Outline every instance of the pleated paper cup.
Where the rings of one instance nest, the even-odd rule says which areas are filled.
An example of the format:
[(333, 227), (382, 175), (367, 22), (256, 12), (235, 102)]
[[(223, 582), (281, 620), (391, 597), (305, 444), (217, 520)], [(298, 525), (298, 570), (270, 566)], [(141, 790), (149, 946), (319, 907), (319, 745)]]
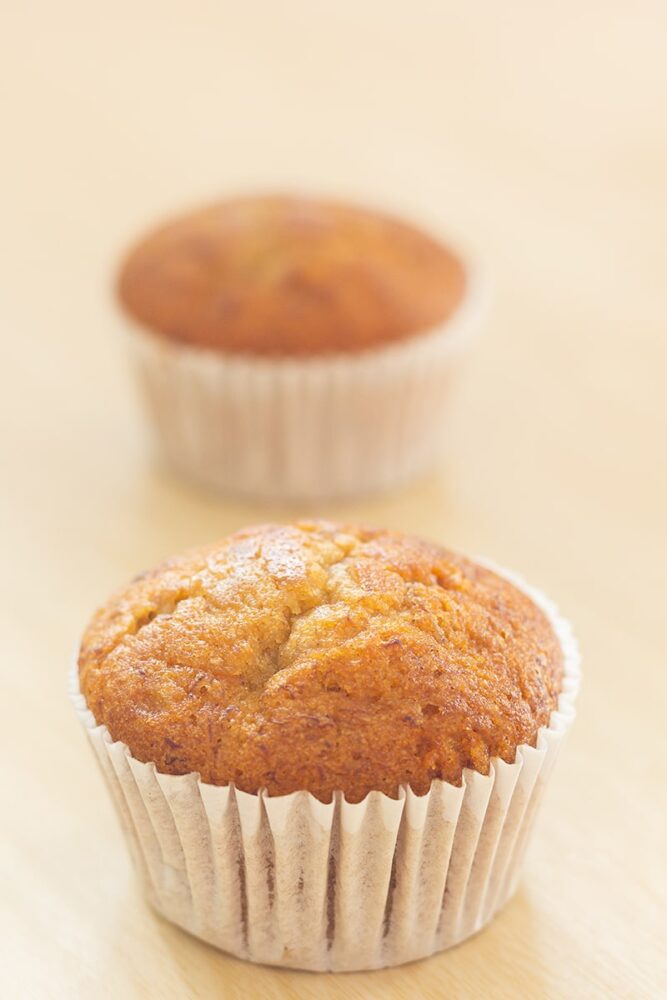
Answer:
[(131, 324), (128, 331), (131, 355), (161, 449), (172, 466), (191, 479), (225, 493), (270, 500), (331, 498), (382, 491), (414, 477), (431, 466), (438, 454), (450, 384), (472, 333), (478, 328), (482, 297), (480, 281), (468, 270), (468, 288), (463, 302), (445, 324), (424, 334), (362, 352), (304, 358), (261, 358), (190, 347)]
[(579, 683), (579, 654), (569, 626), (546, 599), (507, 573), (503, 574), (520, 585), (547, 614), (562, 644), (565, 666), (562, 692), (548, 725), (540, 729), (534, 746), (520, 745), (513, 764), (494, 758), (488, 776), (466, 769), (460, 787), (436, 779), (426, 794), (418, 797), (405, 785), (396, 799), (371, 791), (361, 803), (348, 803), (340, 792), (327, 804), (305, 791), (274, 797), (203, 783), (195, 772), (180, 777), (157, 772), (154, 764), (138, 761), (124, 744), (112, 739), (106, 727), (97, 725), (79, 690), (77, 670), (72, 672), (72, 699), (106, 779), (148, 900), (161, 915), (198, 937), (238, 957), (265, 964), (321, 971), (352, 971), (398, 965), (444, 950), (480, 930), (514, 893), (531, 829), (556, 756), (574, 717), (574, 703)]

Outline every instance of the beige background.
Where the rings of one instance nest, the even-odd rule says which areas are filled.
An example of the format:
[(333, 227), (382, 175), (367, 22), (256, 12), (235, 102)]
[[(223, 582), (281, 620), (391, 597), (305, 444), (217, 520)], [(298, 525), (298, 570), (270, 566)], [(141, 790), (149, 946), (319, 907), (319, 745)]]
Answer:
[[(410, 2), (194, 2), (118, 0), (112, 3), (6, 3), (1, 56), (0, 209), (4, 527), (2, 586), (0, 994), (10, 998), (383, 997), (641, 998), (665, 996), (665, 546), (667, 129), (667, 7), (661, 2)], [(585, 681), (576, 728), (557, 769), (520, 892), (491, 928), (452, 953), (400, 970), (339, 978), (263, 970), (229, 959), (154, 918), (138, 895), (113, 814), (64, 692), (69, 660), (86, 617), (111, 589), (163, 555), (258, 519), (291, 514), (222, 502), (174, 479), (154, 461), (122, 355), (108, 284), (118, 251), (146, 221), (221, 192), (266, 186), (351, 194), (405, 210), (461, 238), (487, 264), (496, 291), (493, 308), (446, 428), (447, 453), (435, 477), (395, 496), (322, 511), (413, 530), (515, 568), (554, 597), (575, 623), (585, 655)]]

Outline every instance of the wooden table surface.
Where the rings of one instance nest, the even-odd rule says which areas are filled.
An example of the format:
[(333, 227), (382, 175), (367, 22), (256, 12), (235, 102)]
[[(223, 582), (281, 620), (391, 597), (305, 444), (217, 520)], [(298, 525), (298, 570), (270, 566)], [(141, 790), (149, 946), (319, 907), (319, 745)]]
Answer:
[[(3, 526), (0, 868), (0, 994), (4, 998), (416, 998), (639, 998), (667, 996), (665, 957), (665, 600), (667, 281), (667, 8), (664, 3), (568, 0), (561, 4), (436, 2), (240, 3), (117, 0), (114, 4), (28, 2), (6, 7), (1, 56), (1, 189)], [(140, 899), (109, 801), (65, 694), (70, 657), (89, 613), (113, 588), (166, 554), (254, 521), (303, 513), (222, 501), (176, 479), (155, 461), (125, 365), (109, 284), (117, 254), (138, 229), (166, 212), (230, 191), (269, 187), (335, 192), (404, 210), (452, 234), (484, 261), (493, 284), (493, 305), (444, 429), (448, 448), (436, 475), (392, 497), (320, 508), (317, 512), (413, 530), (516, 569), (555, 598), (576, 626), (586, 660), (576, 727), (557, 768), (517, 896), (490, 928), (450, 953), (402, 969), (345, 976), (320, 976), (253, 967), (217, 952), (154, 917)]]

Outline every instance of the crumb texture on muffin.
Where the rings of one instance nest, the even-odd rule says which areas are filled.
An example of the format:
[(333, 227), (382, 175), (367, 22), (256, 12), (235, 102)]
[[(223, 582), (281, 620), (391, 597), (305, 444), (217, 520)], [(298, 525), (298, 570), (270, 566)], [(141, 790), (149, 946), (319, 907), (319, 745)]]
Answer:
[(523, 592), (495, 573), (445, 549), (395, 532), (308, 522), (290, 526), (265, 525), (241, 531), (222, 542), (176, 558), (140, 576), (96, 613), (84, 636), (79, 659), (81, 689), (98, 724), (106, 724), (113, 738), (125, 742), (134, 756), (172, 774), (199, 772), (203, 781), (278, 795), (306, 788), (325, 801), (338, 789), (355, 802), (374, 789), (393, 796), (405, 782), (421, 795), (436, 777), (458, 784), (465, 766), (487, 773), (491, 756), (513, 762), (518, 745), (532, 742), (556, 705), (563, 665), (559, 643), (546, 617)]
[(463, 265), (448, 249), (415, 226), (378, 212), (334, 202), (278, 195), (226, 200), (167, 224), (149, 235), (131, 251), (121, 270), (117, 291), (124, 308), (142, 325), (177, 342), (242, 354), (302, 356), (361, 350), (421, 333), (447, 320), (464, 295), (465, 277)]

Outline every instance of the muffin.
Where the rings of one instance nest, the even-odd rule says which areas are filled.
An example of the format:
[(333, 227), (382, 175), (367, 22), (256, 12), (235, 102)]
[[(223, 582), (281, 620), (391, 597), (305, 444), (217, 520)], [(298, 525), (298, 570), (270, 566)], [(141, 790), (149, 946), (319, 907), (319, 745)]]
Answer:
[(419, 228), (375, 211), (329, 201), (283, 196), (229, 199), (165, 225), (142, 240), (127, 256), (118, 279), (118, 298), (130, 322), (130, 343), (160, 443), (172, 464), (194, 479), (227, 492), (266, 498), (305, 498), (344, 495), (383, 489), (428, 467), (437, 452), (450, 375), (475, 319), (477, 296), (473, 276), (460, 257)]
[(215, 945), (252, 960), (302, 968), (344, 970), (396, 965), (452, 945), (484, 925), (513, 891), (530, 826), (553, 759), (571, 718), (578, 673), (576, 650), (567, 627), (542, 599), (497, 571), (424, 541), (388, 531), (316, 522), (251, 528), (143, 573), (95, 614), (82, 639), (74, 698), (107, 776), (150, 900), (163, 915)]

